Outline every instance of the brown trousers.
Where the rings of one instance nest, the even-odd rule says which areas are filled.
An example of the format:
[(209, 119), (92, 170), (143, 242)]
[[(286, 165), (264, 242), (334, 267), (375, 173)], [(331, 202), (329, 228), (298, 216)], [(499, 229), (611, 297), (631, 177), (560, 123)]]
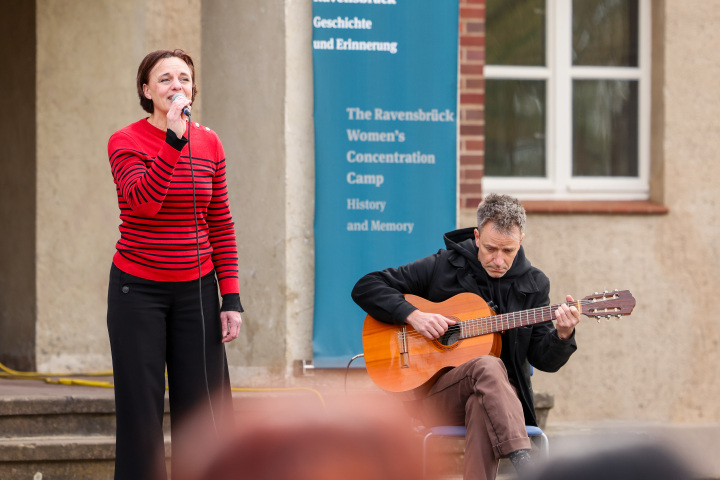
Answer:
[(514, 387), (510, 384), (505, 366), (500, 359), (492, 356), (482, 356), (467, 362), (442, 375), (432, 387), (421, 402), (423, 420), (428, 426), (445, 425), (465, 425), (467, 430), (464, 471), (464, 480), (491, 480), (495, 478), (500, 458), (520, 449), (530, 449), (531, 444), (526, 432), (523, 411)]

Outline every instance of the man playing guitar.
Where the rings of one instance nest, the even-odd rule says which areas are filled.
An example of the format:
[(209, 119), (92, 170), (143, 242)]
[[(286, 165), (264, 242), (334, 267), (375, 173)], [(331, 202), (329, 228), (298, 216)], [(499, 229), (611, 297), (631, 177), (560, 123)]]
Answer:
[[(406, 300), (405, 294), (416, 295), (432, 302), (443, 302), (460, 293), (469, 292), (481, 296), (496, 314), (503, 314), (549, 306), (550, 283), (545, 274), (530, 264), (521, 245), (525, 234), (526, 215), (520, 201), (508, 196), (490, 194), (477, 208), (477, 227), (458, 230), (445, 234), (446, 249), (406, 265), (367, 274), (357, 282), (352, 292), (353, 300), (370, 315), (381, 322), (400, 325), (406, 324), (428, 339), (440, 339), (457, 321), (440, 314), (422, 311)], [(581, 315), (572, 298), (567, 295), (566, 302), (554, 311), (555, 325), (550, 320), (503, 331), (499, 357), (491, 355), (479, 356), (447, 370), (415, 391), (419, 414), (426, 425), (463, 425), (467, 427), (464, 480), (495, 479), (499, 458), (508, 456), (517, 469), (522, 470), (529, 462), (530, 441), (524, 425), (537, 425), (530, 376), (530, 364), (541, 371), (555, 372), (565, 364), (577, 347), (573, 334)]]

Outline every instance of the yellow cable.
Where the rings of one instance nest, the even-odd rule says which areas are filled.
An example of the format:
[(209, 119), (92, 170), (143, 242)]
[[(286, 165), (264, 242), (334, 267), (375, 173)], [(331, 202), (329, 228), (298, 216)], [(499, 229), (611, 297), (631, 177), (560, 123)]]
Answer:
[[(0, 377), (4, 378), (33, 380), (44, 381), (49, 384), (54, 384), (72, 386), (84, 386), (108, 388), (114, 388), (114, 384), (108, 382), (92, 381), (70, 378), (60, 378), (54, 379), (49, 377), (82, 376), (110, 376), (114, 373), (112, 371), (98, 372), (91, 372), (75, 374), (69, 373), (53, 373), (23, 372), (12, 370), (0, 362), (0, 369), (6, 373), (0, 373)], [(326, 406), (324, 399), (321, 393), (314, 389), (307, 387), (269, 388), (249, 388), (235, 387), (230, 390), (240, 392), (259, 392), (282, 391), (307, 391), (312, 393), (317, 396), (322, 406)]]
[(17, 376), (21, 375), (27, 377), (36, 377), (40, 376), (44, 377), (49, 376), (110, 376), (114, 373), (111, 371), (87, 372), (74, 374), (72, 373), (50, 373), (28, 372), (24, 372), (13, 370), (1, 363), (0, 364), (0, 369), (12, 376)]
[(45, 378), (45, 382), (51, 384), (59, 384), (73, 386), (88, 386), (93, 387), (114, 388), (114, 384), (108, 382), (90, 381), (77, 379), (65, 378), (59, 378), (55, 380), (49, 378)]

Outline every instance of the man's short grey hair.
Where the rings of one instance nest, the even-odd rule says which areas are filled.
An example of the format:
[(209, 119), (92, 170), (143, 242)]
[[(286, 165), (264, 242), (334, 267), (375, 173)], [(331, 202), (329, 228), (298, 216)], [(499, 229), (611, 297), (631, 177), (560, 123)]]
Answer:
[(517, 199), (508, 195), (490, 194), (478, 205), (477, 212), (477, 224), (480, 231), (487, 223), (492, 221), (496, 230), (503, 234), (507, 234), (512, 233), (513, 227), (518, 227), (522, 236), (525, 232), (526, 218), (525, 209)]

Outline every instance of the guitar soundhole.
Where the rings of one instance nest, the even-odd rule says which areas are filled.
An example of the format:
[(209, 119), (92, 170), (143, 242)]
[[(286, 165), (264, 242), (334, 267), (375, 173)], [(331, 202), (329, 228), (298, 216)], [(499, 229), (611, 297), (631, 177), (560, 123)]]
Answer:
[(450, 346), (458, 342), (460, 338), (461, 332), (460, 325), (456, 324), (449, 327), (445, 334), (438, 338), (437, 340), (441, 345), (446, 346)]

